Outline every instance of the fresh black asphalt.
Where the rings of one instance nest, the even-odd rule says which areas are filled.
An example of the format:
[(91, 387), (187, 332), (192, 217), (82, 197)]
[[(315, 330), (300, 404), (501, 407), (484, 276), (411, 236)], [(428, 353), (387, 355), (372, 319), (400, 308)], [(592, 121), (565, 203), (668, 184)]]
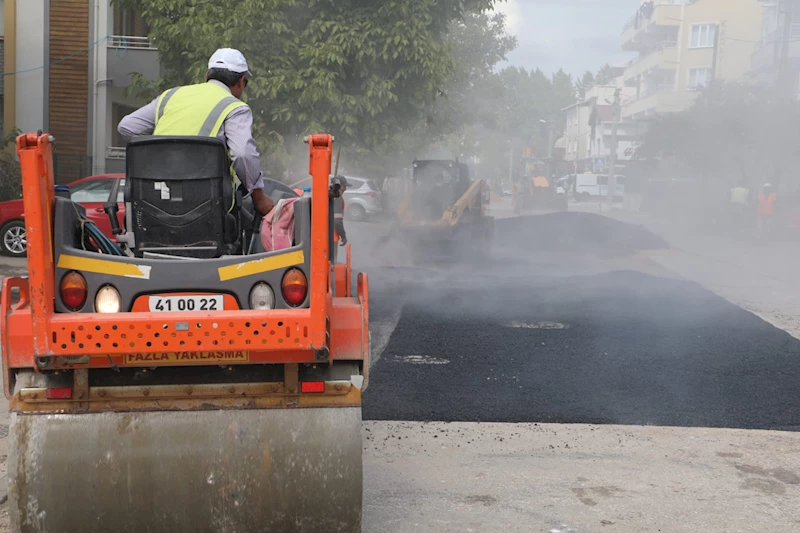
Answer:
[[(401, 317), (373, 372), (364, 400), (365, 420), (518, 422), (617, 424), (800, 430), (800, 341), (694, 283), (626, 271), (587, 276), (560, 277), (543, 274), (526, 278), (504, 276), (501, 269), (470, 278), (443, 275), (432, 281), (424, 274), (405, 276), (402, 289), (403, 307)], [(382, 270), (372, 282), (372, 316), (378, 320), (387, 307), (376, 303), (384, 299), (401, 297), (397, 287), (374, 282), (392, 277)], [(620, 253), (633, 253), (636, 247), (624, 246)]]

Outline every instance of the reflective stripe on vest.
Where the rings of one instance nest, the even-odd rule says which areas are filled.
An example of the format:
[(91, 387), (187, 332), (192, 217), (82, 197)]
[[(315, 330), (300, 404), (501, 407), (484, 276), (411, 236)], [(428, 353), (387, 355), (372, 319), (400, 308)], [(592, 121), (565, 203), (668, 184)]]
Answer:
[[(156, 104), (157, 110), (154, 135), (163, 136), (188, 136), (217, 137), (225, 119), (235, 109), (248, 106), (244, 102), (233, 96), (228, 90), (213, 83), (202, 83), (193, 85), (179, 87), (168, 90), (159, 97)], [(237, 175), (231, 165), (233, 199), (235, 197)], [(229, 212), (234, 206), (234, 199)]]

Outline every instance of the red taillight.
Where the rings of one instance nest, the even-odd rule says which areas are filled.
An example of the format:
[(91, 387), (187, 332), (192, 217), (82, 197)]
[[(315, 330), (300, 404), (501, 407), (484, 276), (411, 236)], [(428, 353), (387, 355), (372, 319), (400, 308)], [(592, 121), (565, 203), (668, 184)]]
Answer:
[(68, 387), (63, 388), (51, 388), (47, 389), (46, 394), (46, 398), (50, 400), (59, 399), (71, 399), (72, 395), (72, 389)]
[(367, 196), (372, 197), (377, 197), (377, 193), (370, 191), (366, 193)]
[(292, 306), (299, 306), (305, 301), (308, 290), (308, 285), (306, 276), (298, 269), (291, 269), (284, 275), (281, 286), (283, 296), (286, 302)]
[(78, 272), (72, 271), (65, 275), (61, 282), (60, 289), (61, 299), (68, 308), (73, 311), (79, 311), (84, 305), (87, 298), (87, 284), (85, 278)]
[(325, 386), (324, 382), (301, 382), (301, 393), (325, 393)]

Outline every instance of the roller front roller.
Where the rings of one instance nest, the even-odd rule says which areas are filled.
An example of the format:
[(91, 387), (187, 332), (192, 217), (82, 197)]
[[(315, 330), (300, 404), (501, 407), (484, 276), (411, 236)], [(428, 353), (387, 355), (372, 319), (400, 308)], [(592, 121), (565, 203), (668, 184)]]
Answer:
[(115, 532), (120, 533), (176, 533), (361, 532), (362, 496), (361, 408), (331, 408), (327, 409), (285, 409), (179, 412), (108, 413), (77, 415), (13, 415), (10, 428), (9, 483), (9, 512), (13, 531), (23, 533)]

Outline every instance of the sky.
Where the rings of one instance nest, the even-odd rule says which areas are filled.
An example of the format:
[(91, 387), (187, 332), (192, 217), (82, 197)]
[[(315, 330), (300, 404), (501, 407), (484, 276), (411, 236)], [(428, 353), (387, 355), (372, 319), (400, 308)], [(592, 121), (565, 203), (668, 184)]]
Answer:
[(549, 75), (561, 68), (579, 78), (587, 70), (595, 72), (605, 64), (622, 64), (634, 55), (621, 51), (620, 38), (624, 24), (633, 15), (640, 4), (641, 0), (506, 0), (498, 3), (496, 9), (506, 13), (509, 32), (518, 37), (518, 48), (508, 56), (508, 64), (532, 69), (539, 68)]

